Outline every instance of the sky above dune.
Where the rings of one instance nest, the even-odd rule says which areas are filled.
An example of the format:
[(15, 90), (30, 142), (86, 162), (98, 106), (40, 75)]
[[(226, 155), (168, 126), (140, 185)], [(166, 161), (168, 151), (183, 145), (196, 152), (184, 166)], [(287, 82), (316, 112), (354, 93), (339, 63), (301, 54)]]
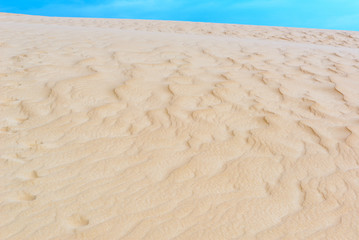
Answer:
[(196, 0), (87, 0), (20, 0), (16, 1), (0, 1), (0, 12), (29, 14), (49, 16), (76, 17), (147, 19), (191, 21), (202, 22), (231, 23), (255, 25), (281, 26), (292, 27), (317, 28), (359, 31), (359, 0)]

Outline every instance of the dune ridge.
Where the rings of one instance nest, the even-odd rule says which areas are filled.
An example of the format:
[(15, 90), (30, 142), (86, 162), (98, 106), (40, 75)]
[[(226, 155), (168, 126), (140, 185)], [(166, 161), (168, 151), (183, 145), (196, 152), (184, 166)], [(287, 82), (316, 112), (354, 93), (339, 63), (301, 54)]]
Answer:
[(301, 239), (359, 239), (359, 203), (359, 32), (203, 23), (107, 19), (55, 18), (0, 13), (0, 239)]

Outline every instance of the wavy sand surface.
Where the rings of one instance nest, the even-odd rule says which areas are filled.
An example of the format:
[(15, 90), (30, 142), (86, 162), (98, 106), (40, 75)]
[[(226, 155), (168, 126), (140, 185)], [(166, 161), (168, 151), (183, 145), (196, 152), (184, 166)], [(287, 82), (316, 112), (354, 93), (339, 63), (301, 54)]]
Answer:
[(355, 32), (197, 23), (129, 20), (53, 18), (0, 13), (0, 239), (244, 239), (359, 239), (359, 32)]

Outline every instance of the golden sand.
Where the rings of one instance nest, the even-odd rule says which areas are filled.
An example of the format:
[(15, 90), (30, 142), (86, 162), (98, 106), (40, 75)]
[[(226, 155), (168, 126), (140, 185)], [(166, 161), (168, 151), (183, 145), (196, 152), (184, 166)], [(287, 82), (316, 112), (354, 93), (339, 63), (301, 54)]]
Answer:
[(0, 240), (70, 239), (157, 239), (237, 239), (242, 240), (315, 239), (358, 240), (359, 233), (359, 32), (179, 22), (103, 19), (57, 18), (7, 14), (0, 14)]

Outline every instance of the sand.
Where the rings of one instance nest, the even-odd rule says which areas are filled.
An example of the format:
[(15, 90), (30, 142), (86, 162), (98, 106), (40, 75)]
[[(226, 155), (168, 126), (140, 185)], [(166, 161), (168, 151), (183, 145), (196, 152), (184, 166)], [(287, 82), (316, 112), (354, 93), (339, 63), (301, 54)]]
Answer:
[(244, 239), (317, 239), (358, 240), (359, 235), (359, 32), (200, 23), (106, 19), (56, 18), (7, 14), (0, 14), (0, 239), (64, 239)]

